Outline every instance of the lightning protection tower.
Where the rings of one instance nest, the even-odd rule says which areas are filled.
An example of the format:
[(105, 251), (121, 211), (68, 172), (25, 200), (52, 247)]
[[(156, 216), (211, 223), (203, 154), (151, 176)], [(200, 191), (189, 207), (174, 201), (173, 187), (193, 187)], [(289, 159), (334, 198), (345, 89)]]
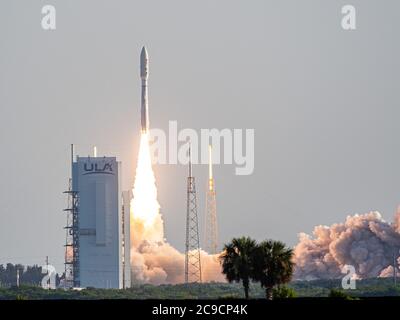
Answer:
[(186, 229), (185, 258), (185, 283), (196, 282), (202, 283), (201, 268), (201, 264), (199, 242), (198, 222), (197, 205), (197, 201), (195, 183), (195, 179), (192, 175), (191, 150), (191, 146), (189, 144), (189, 175), (187, 181), (187, 206)]
[(206, 251), (212, 254), (218, 254), (218, 225), (217, 220), (216, 199), (216, 195), (215, 186), (212, 169), (212, 147), (213, 146), (209, 145), (209, 176), (207, 189), (206, 196), (206, 201), (205, 224), (205, 237), (204, 235), (205, 243), (205, 247)]

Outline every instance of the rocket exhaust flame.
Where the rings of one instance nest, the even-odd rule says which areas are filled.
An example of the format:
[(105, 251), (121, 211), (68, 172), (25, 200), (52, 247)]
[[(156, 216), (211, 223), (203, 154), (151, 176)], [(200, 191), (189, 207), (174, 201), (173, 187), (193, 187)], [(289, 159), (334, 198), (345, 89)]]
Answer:
[(157, 200), (157, 191), (155, 183), (155, 179), (151, 164), (150, 152), (147, 133), (142, 133), (141, 137), (137, 168), (135, 182), (133, 191), (134, 197), (131, 204), (133, 211), (133, 218), (142, 222), (146, 228), (151, 226), (159, 213), (160, 206)]

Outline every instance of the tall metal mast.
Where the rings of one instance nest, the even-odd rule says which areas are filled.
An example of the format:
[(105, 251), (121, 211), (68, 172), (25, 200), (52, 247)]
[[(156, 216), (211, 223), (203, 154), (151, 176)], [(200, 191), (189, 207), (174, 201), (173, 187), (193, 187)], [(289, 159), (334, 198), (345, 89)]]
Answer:
[(216, 199), (215, 183), (214, 181), (212, 167), (212, 147), (213, 146), (209, 145), (209, 176), (207, 189), (206, 196), (206, 202), (205, 225), (205, 234), (204, 238), (206, 251), (212, 254), (218, 254), (218, 224), (217, 220)]
[(192, 175), (191, 148), (189, 143), (189, 175), (187, 181), (187, 206), (186, 229), (185, 258), (185, 283), (196, 282), (202, 283), (201, 264), (200, 251), (197, 206), (197, 200), (195, 184), (195, 179)]

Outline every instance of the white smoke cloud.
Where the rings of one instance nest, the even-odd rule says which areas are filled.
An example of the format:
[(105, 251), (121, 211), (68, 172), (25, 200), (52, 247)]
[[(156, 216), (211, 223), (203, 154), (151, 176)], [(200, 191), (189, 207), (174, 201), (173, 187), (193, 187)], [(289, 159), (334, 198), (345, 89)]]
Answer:
[(296, 264), (295, 273), (295, 279), (307, 279), (336, 278), (344, 276), (341, 272), (344, 265), (354, 265), (357, 278), (380, 277), (393, 276), (393, 254), (397, 258), (399, 257), (400, 241), (400, 209), (398, 209), (393, 223), (389, 223), (383, 220), (379, 212), (372, 212), (361, 215), (347, 216), (345, 223), (339, 223), (329, 226), (315, 226), (312, 237), (302, 232), (299, 236), (299, 242), (294, 250), (294, 259)]
[[(175, 284), (184, 282), (184, 255), (172, 246), (164, 239), (159, 235), (163, 235), (163, 227), (161, 215), (157, 217), (158, 222), (154, 224), (154, 228), (147, 228), (147, 232), (143, 233), (143, 226), (141, 222), (133, 219), (131, 227), (133, 226), (132, 235), (131, 263), (133, 283), (148, 283), (156, 285), (163, 284)], [(201, 256), (202, 278), (203, 282), (208, 282), (212, 281), (223, 282), (225, 281), (217, 255), (211, 255), (201, 249)]]

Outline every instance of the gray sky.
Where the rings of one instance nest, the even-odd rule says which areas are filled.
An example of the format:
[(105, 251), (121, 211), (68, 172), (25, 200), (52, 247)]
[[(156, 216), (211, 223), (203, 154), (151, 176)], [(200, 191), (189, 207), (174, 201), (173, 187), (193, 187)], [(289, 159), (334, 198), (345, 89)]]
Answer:
[[(42, 263), (47, 254), (58, 269), (62, 269), (65, 217), (62, 211), (67, 202), (62, 192), (66, 188), (69, 175), (69, 143), (76, 143), (78, 154), (86, 156), (96, 144), (100, 155), (116, 155), (123, 163), (123, 185), (125, 190), (132, 187), (139, 139), (140, 104), (139, 53), (142, 45), (147, 45), (150, 57), (149, 99), (151, 126), (167, 130), (169, 120), (177, 120), (180, 128), (255, 128), (255, 173), (250, 176), (234, 176), (234, 166), (220, 164), (215, 170), (221, 243), (235, 236), (249, 235), (257, 239), (274, 238), (295, 245), (299, 231), (310, 232), (315, 225), (342, 221), (349, 214), (378, 210), (390, 221), (400, 200), (400, 150), (398, 146), (400, 50), (398, 39), (400, 5), (398, 1), (350, 1), (357, 8), (357, 31), (345, 31), (340, 27), (341, 7), (348, 1), (265, 1), (204, 0), (200, 1), (32, 1), (2, 0), (0, 4), (0, 147), (2, 159), (0, 169), (0, 262)], [(186, 169), (182, 166), (160, 165), (154, 167), (168, 241), (182, 251), (184, 244)], [(57, 12), (57, 31), (44, 31), (41, 27), (41, 7), (46, 4), (55, 5)], [(197, 182), (201, 219), (203, 223), (207, 168), (199, 165), (194, 168)]]

